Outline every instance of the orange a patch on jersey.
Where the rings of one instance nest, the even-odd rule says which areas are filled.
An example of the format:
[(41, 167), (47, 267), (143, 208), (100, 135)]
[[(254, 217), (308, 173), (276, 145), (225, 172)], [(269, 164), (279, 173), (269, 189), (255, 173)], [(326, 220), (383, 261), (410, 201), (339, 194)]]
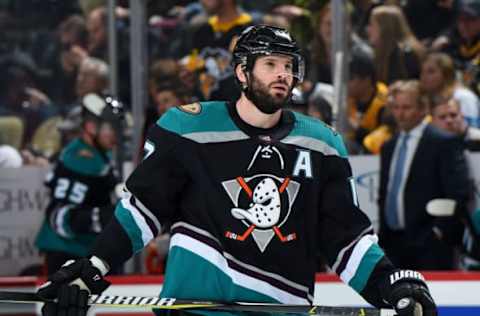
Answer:
[(195, 115), (199, 114), (201, 112), (202, 108), (200, 104), (201, 103), (196, 102), (194, 103), (178, 106), (178, 109), (184, 112)]

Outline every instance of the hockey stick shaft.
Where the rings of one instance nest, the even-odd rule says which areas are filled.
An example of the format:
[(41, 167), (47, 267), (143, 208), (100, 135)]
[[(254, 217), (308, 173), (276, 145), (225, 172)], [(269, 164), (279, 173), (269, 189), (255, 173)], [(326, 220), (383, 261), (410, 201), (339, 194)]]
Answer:
[[(124, 296), (102, 295), (90, 295), (89, 300), (89, 305), (93, 306), (97, 306), (121, 308), (130, 307), (173, 310), (176, 309), (203, 309), (229, 311), (246, 312), (285, 313), (293, 313), (324, 316), (395, 316), (394, 311), (386, 309), (365, 308), (351, 307), (335, 307), (315, 305), (294, 305), (270, 303), (250, 303), (244, 302), (226, 303), (210, 301), (190, 300), (184, 300), (172, 298), (165, 298), (142, 296)], [(41, 303), (46, 301), (33, 293), (0, 291), (0, 303)]]

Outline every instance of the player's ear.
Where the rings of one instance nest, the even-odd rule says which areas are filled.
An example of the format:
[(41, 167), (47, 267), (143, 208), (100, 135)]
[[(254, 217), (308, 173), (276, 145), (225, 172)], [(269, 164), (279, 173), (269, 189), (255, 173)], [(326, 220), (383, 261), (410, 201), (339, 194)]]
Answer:
[(235, 72), (238, 79), (242, 84), (245, 84), (247, 81), (246, 75), (243, 69), (242, 70), (242, 65), (238, 64), (237, 66), (236, 64)]

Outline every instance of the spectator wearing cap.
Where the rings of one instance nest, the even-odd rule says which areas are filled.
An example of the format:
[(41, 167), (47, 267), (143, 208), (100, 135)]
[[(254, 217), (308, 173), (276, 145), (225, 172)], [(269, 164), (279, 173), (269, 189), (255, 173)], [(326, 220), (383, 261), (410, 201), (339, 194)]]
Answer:
[(347, 108), (348, 118), (352, 132), (349, 136), (350, 140), (353, 141), (360, 147), (362, 146), (364, 137), (380, 125), (382, 113), (387, 102), (388, 90), (387, 86), (383, 83), (377, 80), (375, 66), (373, 60), (369, 55), (357, 54), (352, 56), (349, 66), (349, 72)]
[(434, 49), (443, 51), (451, 56), (454, 60), (457, 68), (462, 70), (464, 83), (469, 86), (478, 94), (480, 90), (477, 86), (478, 78), (476, 75), (480, 61), (480, 0), (458, 0), (457, 7), (457, 11), (454, 25), (442, 35), (437, 38), (433, 44)]

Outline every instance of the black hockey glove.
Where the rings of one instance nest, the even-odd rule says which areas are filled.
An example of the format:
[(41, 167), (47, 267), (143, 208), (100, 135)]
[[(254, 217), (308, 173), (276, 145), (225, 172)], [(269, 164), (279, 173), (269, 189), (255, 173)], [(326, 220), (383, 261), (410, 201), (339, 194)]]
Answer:
[(391, 304), (399, 316), (437, 316), (437, 310), (436, 305), (431, 296), (428, 288), (421, 273), (411, 270), (397, 270), (390, 274), (382, 286), (382, 292), (386, 301)]
[(46, 283), (41, 286), (37, 293), (41, 298), (52, 301), (44, 304), (42, 311), (42, 316), (64, 316), (68, 315), (85, 316), (88, 309), (88, 298), (89, 294), (100, 294), (111, 284), (102, 277), (108, 270), (105, 264), (99, 258), (93, 257), (90, 260), (86, 258), (74, 261), (69, 261), (63, 265), (60, 269), (49, 277)]

